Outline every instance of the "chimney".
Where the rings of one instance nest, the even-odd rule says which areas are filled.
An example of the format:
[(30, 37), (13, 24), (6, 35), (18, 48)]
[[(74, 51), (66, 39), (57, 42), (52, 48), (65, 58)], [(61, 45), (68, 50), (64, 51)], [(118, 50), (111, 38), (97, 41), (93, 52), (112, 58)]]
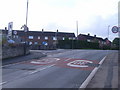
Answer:
[(96, 37), (96, 35), (93, 36)]
[(58, 28), (57, 31), (58, 33)]
[(7, 27), (5, 27), (5, 33), (7, 36)]
[(88, 35), (89, 36), (90, 36), (89, 32)]
[(7, 30), (7, 27), (5, 27), (5, 30)]
[(44, 30), (45, 29), (42, 29), (42, 33)]

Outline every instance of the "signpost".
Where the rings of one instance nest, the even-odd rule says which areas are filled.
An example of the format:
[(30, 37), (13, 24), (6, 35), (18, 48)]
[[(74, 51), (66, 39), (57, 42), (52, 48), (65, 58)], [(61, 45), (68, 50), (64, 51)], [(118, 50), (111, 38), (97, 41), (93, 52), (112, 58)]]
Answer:
[(16, 35), (17, 35), (17, 31), (12, 32)]
[(119, 29), (117, 26), (113, 26), (112, 29), (113, 34), (114, 33), (118, 33)]
[(8, 25), (8, 37), (10, 37), (11, 39), (12, 35), (13, 22), (9, 22)]

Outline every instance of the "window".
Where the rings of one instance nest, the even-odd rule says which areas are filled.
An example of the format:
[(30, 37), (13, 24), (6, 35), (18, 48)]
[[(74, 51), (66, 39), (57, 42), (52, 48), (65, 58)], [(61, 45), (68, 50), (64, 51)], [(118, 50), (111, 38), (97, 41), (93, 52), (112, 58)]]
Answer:
[(106, 44), (106, 42), (103, 43)]
[(33, 36), (30, 36), (27, 38), (32, 39), (33, 39)]
[(32, 42), (29, 42), (29, 45), (32, 45)]
[(65, 37), (63, 37), (63, 40), (65, 40)]
[(75, 40), (75, 37), (73, 37), (73, 40)]
[(38, 42), (34, 42), (34, 44), (38, 44)]
[(40, 36), (38, 36), (38, 39), (40, 39)]
[(69, 40), (72, 40), (71, 36), (70, 38), (69, 36)]
[(15, 35), (13, 35), (13, 38), (15, 38)]
[(45, 40), (48, 40), (48, 37), (46, 35)]
[(92, 40), (88, 39), (86, 40), (89, 42)]
[(55, 37), (53, 37), (53, 40), (57, 40), (57, 38)]
[(16, 38), (18, 38), (18, 35), (16, 35)]

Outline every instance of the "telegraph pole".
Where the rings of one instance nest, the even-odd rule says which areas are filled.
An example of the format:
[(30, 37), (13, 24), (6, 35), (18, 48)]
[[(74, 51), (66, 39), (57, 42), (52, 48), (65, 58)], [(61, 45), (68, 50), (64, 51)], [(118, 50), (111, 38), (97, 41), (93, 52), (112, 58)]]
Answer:
[(109, 31), (110, 25), (108, 25), (108, 41), (109, 39)]
[(26, 13), (26, 25), (24, 27), (25, 36), (25, 40), (24, 51), (24, 55), (26, 55), (26, 50), (27, 46), (26, 48), (27, 40), (27, 36), (28, 28), (27, 24), (28, 18), (28, 0), (27, 0), (27, 4)]

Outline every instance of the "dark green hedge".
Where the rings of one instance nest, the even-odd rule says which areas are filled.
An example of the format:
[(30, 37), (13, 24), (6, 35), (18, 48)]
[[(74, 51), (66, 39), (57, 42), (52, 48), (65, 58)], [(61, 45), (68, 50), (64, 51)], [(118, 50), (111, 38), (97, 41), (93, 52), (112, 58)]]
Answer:
[(57, 47), (59, 48), (66, 49), (99, 49), (99, 43), (87, 42), (88, 41), (74, 40), (59, 40), (58, 43)]

